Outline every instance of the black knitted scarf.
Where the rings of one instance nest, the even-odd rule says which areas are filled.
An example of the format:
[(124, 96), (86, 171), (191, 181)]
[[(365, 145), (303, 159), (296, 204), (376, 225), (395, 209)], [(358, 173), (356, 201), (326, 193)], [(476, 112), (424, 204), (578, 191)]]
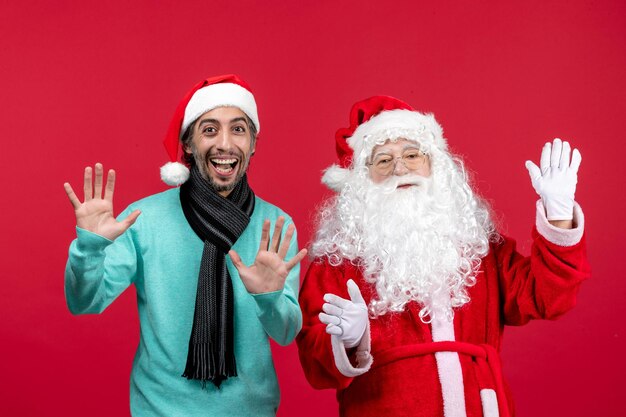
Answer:
[(225, 256), (247, 226), (254, 209), (255, 196), (248, 184), (246, 176), (242, 178), (227, 198), (221, 197), (202, 176), (195, 163), (191, 170), (189, 180), (181, 186), (180, 197), (183, 211), (188, 223), (204, 244), (199, 274), (192, 331), (190, 336), (187, 361), (183, 377), (200, 380), (204, 385), (208, 381), (219, 387), (224, 379), (237, 376), (236, 362), (234, 353), (233, 326), (234, 303), (232, 282), (225, 263)]

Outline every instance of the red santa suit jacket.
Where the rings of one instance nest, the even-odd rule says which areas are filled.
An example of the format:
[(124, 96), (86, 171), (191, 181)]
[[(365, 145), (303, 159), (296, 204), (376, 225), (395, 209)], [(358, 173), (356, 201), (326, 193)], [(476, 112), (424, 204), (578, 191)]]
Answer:
[(347, 351), (339, 340), (331, 340), (318, 316), (322, 309), (324, 294), (331, 292), (349, 300), (346, 284), (352, 278), (360, 288), (367, 304), (375, 294), (375, 288), (364, 280), (360, 269), (348, 260), (336, 268), (320, 259), (314, 260), (307, 273), (299, 296), (304, 322), (297, 340), (300, 360), (308, 380), (317, 389), (336, 388), (340, 416), (480, 417), (505, 417), (513, 415), (512, 398), (501, 373), (498, 354), (501, 344), (504, 325), (522, 325), (533, 319), (556, 319), (574, 306), (579, 285), (590, 275), (583, 234), (584, 218), (579, 206), (575, 208), (576, 229), (566, 230), (555, 228), (548, 223), (539, 201), (536, 227), (532, 230), (533, 242), (530, 257), (524, 257), (517, 252), (515, 242), (506, 238), (491, 244), (490, 251), (483, 259), (476, 284), (469, 289), (470, 302), (455, 311), (453, 323), (438, 319), (429, 324), (422, 323), (418, 315), (421, 306), (411, 302), (402, 313), (388, 313), (370, 321), (369, 328), (358, 347)]

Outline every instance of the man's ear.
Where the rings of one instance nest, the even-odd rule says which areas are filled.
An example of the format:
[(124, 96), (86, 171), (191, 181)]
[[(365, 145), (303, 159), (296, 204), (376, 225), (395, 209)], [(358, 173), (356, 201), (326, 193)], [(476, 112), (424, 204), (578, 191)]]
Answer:
[(195, 128), (196, 122), (194, 121), (187, 129), (183, 135), (181, 139), (182, 139), (183, 144), (182, 148), (185, 153), (190, 155), (193, 154), (193, 145), (192, 147), (193, 132)]

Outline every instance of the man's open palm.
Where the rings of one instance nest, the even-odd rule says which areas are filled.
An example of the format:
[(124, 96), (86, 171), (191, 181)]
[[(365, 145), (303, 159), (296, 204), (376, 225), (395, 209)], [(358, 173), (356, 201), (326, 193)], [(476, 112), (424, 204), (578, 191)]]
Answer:
[(92, 167), (85, 168), (84, 177), (84, 202), (81, 203), (69, 183), (65, 183), (64, 187), (70, 201), (75, 211), (77, 226), (81, 228), (97, 234), (111, 240), (115, 239), (126, 231), (136, 220), (140, 213), (139, 210), (134, 211), (124, 220), (119, 222), (115, 219), (113, 209), (113, 198), (115, 183), (115, 170), (109, 170), (103, 196), (103, 167), (98, 162), (95, 166), (95, 177), (92, 181)]
[(303, 249), (290, 260), (285, 262), (285, 260), (295, 229), (294, 225), (289, 225), (284, 238), (281, 243), (281, 234), (285, 219), (281, 215), (277, 220), (271, 242), (269, 235), (270, 224), (269, 220), (265, 220), (263, 227), (259, 250), (253, 264), (249, 267), (244, 264), (238, 254), (233, 249), (229, 252), (232, 262), (237, 269), (242, 281), (249, 292), (255, 294), (265, 293), (282, 290), (286, 279), (291, 269), (301, 261), (307, 253), (307, 249)]

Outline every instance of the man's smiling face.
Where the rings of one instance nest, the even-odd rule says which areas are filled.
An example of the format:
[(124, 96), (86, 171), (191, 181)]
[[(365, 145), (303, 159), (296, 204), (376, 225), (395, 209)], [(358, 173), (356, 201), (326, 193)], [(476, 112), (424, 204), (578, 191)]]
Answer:
[(195, 162), (198, 166), (201, 173), (222, 196), (228, 196), (235, 186), (243, 176), (248, 168), (250, 157), (254, 151), (251, 132), (246, 115), (237, 107), (219, 107), (205, 113), (199, 117), (192, 127), (191, 135), (192, 139), (185, 148), (185, 152), (193, 155)]

